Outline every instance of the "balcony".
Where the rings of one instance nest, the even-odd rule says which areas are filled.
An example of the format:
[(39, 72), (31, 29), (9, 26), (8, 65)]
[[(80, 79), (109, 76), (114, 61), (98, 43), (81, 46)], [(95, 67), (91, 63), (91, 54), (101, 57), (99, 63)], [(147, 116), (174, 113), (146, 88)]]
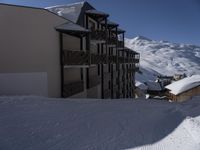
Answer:
[(104, 30), (93, 30), (91, 33), (91, 40), (100, 41), (105, 41), (106, 39), (106, 31)]
[(99, 85), (101, 80), (99, 76), (97, 75), (92, 75), (94, 76), (89, 76), (89, 83), (88, 88), (91, 88), (96, 86)]
[(124, 42), (122, 41), (118, 41), (118, 48), (124, 48)]
[(107, 44), (110, 45), (116, 45), (117, 44), (116, 39), (116, 37), (112, 36), (110, 37), (108, 37), (108, 39)]
[(83, 81), (75, 81), (77, 82), (68, 83), (64, 84), (63, 93), (64, 97), (68, 97), (79, 93), (82, 92), (83, 92), (84, 88), (83, 83)]
[(96, 54), (91, 54), (91, 64), (107, 64), (108, 61), (107, 58), (106, 54), (100, 54), (102, 55)]
[(111, 63), (116, 64), (117, 62), (117, 56), (111, 55), (113, 56), (108, 56), (108, 60), (110, 64)]
[(119, 64), (120, 63), (124, 63), (124, 57), (123, 56), (119, 56), (118, 59)]
[(68, 50), (64, 50), (64, 64), (67, 65), (89, 65), (89, 61), (90, 57), (89, 58), (89, 53), (88, 53), (84, 51), (80, 51), (76, 50), (77, 51), (73, 50), (73, 51)]

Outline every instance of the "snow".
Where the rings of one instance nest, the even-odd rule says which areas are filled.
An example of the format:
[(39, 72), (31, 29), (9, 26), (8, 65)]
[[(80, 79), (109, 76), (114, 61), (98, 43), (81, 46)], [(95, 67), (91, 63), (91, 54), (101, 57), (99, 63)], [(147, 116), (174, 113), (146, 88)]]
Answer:
[(160, 74), (165, 75), (171, 76), (175, 74), (182, 74), (184, 73), (189, 76), (195, 74), (200, 74), (200, 47), (198, 46), (185, 44), (171, 43), (167, 41), (158, 41), (152, 40), (142, 36), (139, 36), (132, 39), (125, 38), (125, 46), (133, 50), (140, 53), (140, 66), (145, 69), (151, 69)]
[(195, 150), (200, 149), (200, 105), (199, 96), (189, 101), (181, 103), (169, 103), (165, 101), (147, 100), (105, 100), (83, 99), (57, 99), (41, 97), (27, 96), (23, 97), (0, 97), (0, 149), (13, 150), (11, 149), (19, 150), (23, 149), (30, 150), (34, 149), (41, 150), (48, 149), (53, 150), (68, 149), (72, 150), (81, 149), (83, 150), (94, 149), (114, 150), (119, 149), (146, 150)]
[(200, 74), (200, 48), (199, 46), (184, 44), (173, 43), (166, 41), (158, 41), (152, 40), (143, 36), (137, 36), (136, 38), (130, 39), (126, 38), (125, 41), (125, 46), (139, 53), (140, 53), (140, 71), (136, 74), (135, 79), (136, 77), (136, 82), (144, 83), (147, 82), (152, 82), (156, 81), (158, 75), (159, 76), (172, 76), (176, 74), (184, 74), (184, 73), (188, 76), (190, 76), (196, 74)]
[(79, 16), (81, 12), (81, 10), (85, 2), (78, 2), (76, 3), (64, 5), (58, 5), (44, 8), (47, 9), (48, 9), (48, 10), (57, 14), (60, 16), (62, 16), (67, 19), (70, 20), (75, 23), (78, 21)]
[(200, 75), (194, 75), (190, 77), (187, 77), (178, 81), (174, 82), (171, 84), (165, 87), (165, 88), (170, 90), (170, 94), (171, 93), (175, 95), (178, 95), (179, 94), (195, 87), (200, 86)]

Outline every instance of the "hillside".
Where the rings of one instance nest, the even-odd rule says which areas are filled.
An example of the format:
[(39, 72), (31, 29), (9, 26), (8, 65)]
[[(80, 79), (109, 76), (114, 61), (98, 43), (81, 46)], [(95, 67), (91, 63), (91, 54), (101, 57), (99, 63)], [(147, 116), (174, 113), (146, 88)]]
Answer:
[(147, 73), (148, 77), (150, 73), (153, 76), (158, 74), (167, 75), (182, 74), (184, 73), (189, 76), (195, 74), (200, 74), (200, 48), (199, 46), (183, 44), (173, 43), (166, 41), (158, 41), (152, 40), (142, 36), (138, 36), (138, 37), (131, 39), (127, 39), (125, 40), (125, 44), (127, 47), (132, 49), (140, 53), (140, 64), (141, 70), (143, 73), (143, 75), (139, 74), (135, 77), (139, 80), (141, 80)]

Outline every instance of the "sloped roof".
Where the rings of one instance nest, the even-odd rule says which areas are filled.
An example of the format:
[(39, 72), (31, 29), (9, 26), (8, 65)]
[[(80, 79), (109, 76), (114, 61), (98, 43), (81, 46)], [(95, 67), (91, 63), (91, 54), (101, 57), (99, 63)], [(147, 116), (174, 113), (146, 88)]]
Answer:
[[(116, 27), (120, 25), (112, 21), (108, 20), (107, 21), (107, 25), (112, 27)], [(101, 24), (105, 25), (105, 21), (102, 21)], [(115, 31), (114, 29), (113, 31)]]
[(146, 84), (148, 88), (148, 90), (157, 91), (161, 91), (162, 90), (161, 85), (157, 82), (153, 82), (149, 81), (147, 82), (146, 83)]
[(60, 25), (56, 27), (56, 30), (64, 32), (74, 32), (85, 33), (90, 32), (90, 31), (82, 27), (71, 22), (67, 22), (67, 23)]
[(58, 15), (63, 17), (67, 19), (72, 21), (73, 22), (83, 26), (84, 25), (83, 21), (84, 17), (84, 13), (90, 14), (91, 15), (103, 17), (107, 17), (109, 16), (108, 14), (97, 10), (87, 2), (80, 2), (71, 4), (64, 5), (60, 5), (48, 7), (45, 8), (52, 12), (58, 14)]
[(182, 93), (198, 86), (200, 86), (200, 75), (194, 75), (190, 77), (187, 77), (178, 81), (174, 82), (171, 84), (165, 87), (167, 89), (171, 91), (169, 92), (175, 95), (178, 95)]
[(84, 6), (85, 2), (79, 2), (77, 3), (70, 4), (64, 5), (59, 5), (55, 6), (47, 7), (44, 9), (48, 9), (48, 10), (57, 14), (60, 16), (61, 16), (74, 22), (75, 23), (77, 23), (78, 20), (83, 6)]

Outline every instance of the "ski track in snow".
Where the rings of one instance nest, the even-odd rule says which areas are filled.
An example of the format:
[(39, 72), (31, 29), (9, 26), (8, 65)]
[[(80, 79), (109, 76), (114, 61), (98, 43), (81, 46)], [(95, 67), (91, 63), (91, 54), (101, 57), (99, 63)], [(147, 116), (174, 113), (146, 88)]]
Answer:
[(85, 150), (101, 149), (108, 150), (124, 149), (143, 150), (195, 150), (200, 149), (200, 106), (199, 97), (190, 101), (182, 103), (169, 103), (164, 101), (148, 100), (106, 100), (108, 101), (87, 99), (80, 100), (70, 99), (51, 99), (40, 97), (35, 97), (0, 97), (0, 149), (3, 150), (23, 150), (21, 149), (31, 150), (35, 149), (40, 150), (48, 149), (53, 150), (67, 149), (74, 150), (80, 149)]

